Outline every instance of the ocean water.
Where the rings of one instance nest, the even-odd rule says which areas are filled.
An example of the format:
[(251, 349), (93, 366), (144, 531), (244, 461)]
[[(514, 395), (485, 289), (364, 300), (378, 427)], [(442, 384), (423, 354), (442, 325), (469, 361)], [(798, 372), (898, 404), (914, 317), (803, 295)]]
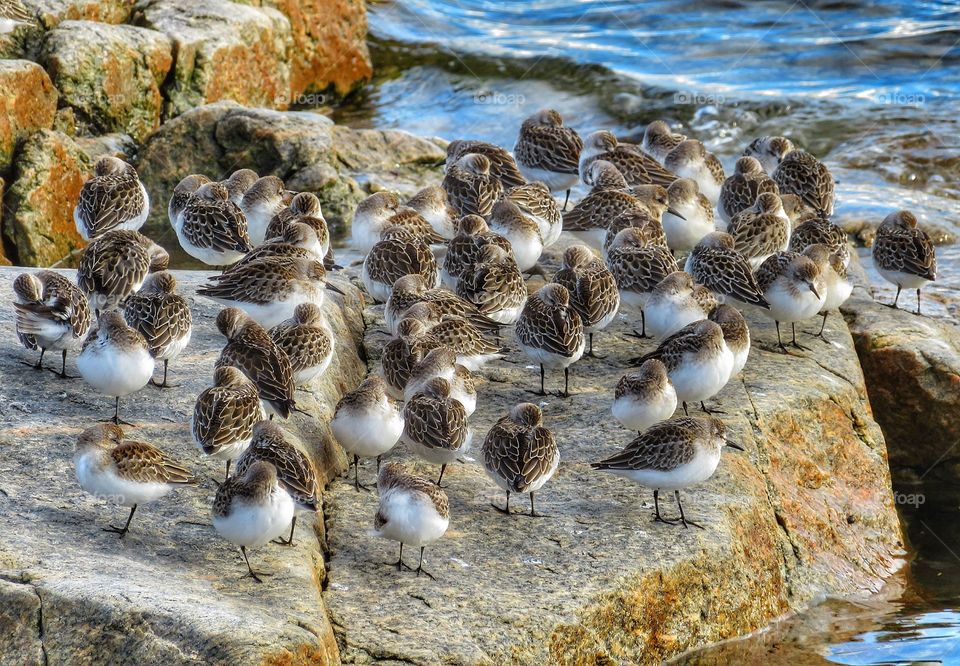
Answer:
[[(662, 0), (649, 2), (542, 0), (528, 2), (395, 0), (368, 4), (376, 80), (334, 111), (336, 121), (363, 127), (394, 127), (429, 136), (484, 139), (512, 148), (520, 122), (539, 108), (556, 107), (581, 134), (608, 127), (622, 137), (638, 137), (651, 119), (665, 118), (718, 154), (728, 171), (752, 137), (782, 133), (827, 162), (837, 182), (836, 222), (878, 224), (888, 212), (909, 208), (924, 222), (960, 234), (960, 4), (953, 2), (758, 1)], [(960, 494), (941, 484), (923, 488), (927, 502), (900, 508), (916, 557), (895, 583), (903, 590), (891, 597), (860, 603), (833, 600), (749, 638), (681, 658), (678, 663), (703, 664), (749, 663), (872, 664), (960, 663), (960, 527), (956, 520)], [(955, 317), (960, 307), (959, 245), (938, 246), (939, 280), (925, 291), (925, 309), (935, 316)], [(868, 249), (859, 250), (880, 298), (892, 299), (893, 290), (872, 271)]]

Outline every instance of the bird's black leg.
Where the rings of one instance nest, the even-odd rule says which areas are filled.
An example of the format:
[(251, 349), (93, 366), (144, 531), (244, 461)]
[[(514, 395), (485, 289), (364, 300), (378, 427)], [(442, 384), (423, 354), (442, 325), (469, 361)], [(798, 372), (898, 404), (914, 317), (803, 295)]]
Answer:
[(541, 387), (539, 392), (533, 391), (528, 391), (535, 395), (542, 396), (546, 396), (545, 387), (545, 370), (543, 364), (540, 364), (540, 373)]
[(118, 395), (115, 399), (115, 416), (111, 419), (107, 419), (106, 421), (111, 421), (115, 424), (120, 425), (125, 425), (135, 427), (132, 423), (123, 420), (119, 418), (119, 412), (120, 398)]
[(641, 313), (642, 330), (639, 334), (634, 330), (630, 337), (634, 337), (642, 339), (647, 339), (648, 337), (645, 331), (645, 312), (641, 309), (640, 313)]
[(917, 291), (917, 309), (916, 313), (917, 315), (921, 315), (920, 293), (921, 292), (920, 288), (917, 288), (916, 293)]
[(898, 301), (901, 291), (902, 287), (898, 285), (897, 290), (897, 292), (893, 304), (888, 307), (890, 307), (894, 309), (898, 309)]
[(423, 573), (432, 580), (435, 580), (435, 578), (432, 574), (427, 571), (423, 569), (423, 558), (425, 546), (420, 546), (420, 560), (416, 571), (418, 578), (422, 572)]
[(377, 462), (377, 471), (379, 475), (381, 464), (382, 455), (378, 455), (376, 460)]
[(544, 514), (536, 512), (535, 507), (534, 498), (534, 494), (532, 491), (530, 494), (530, 517), (544, 517)]
[(686, 402), (684, 401), (683, 400), (682, 405), (685, 416), (689, 416), (689, 414)]
[(442, 478), (444, 474), (447, 465), (443, 464), (441, 467), (441, 471), (437, 481), (436, 483), (438, 487), (443, 488), (445, 487), (441, 485)]
[(825, 343), (830, 344), (830, 341), (826, 338), (824, 334), (825, 328), (825, 324), (828, 316), (828, 312), (824, 312), (822, 316), (822, 321), (821, 328), (819, 332), (813, 336), (818, 338)]
[(605, 356), (601, 356), (594, 353), (593, 346), (593, 331), (588, 334), (589, 338), (589, 351), (585, 355), (585, 356), (596, 359), (601, 360), (607, 357)]
[(654, 492), (655, 509), (655, 513), (654, 522), (661, 522), (672, 525), (678, 521), (663, 518), (660, 512), (659, 507), (659, 490), (655, 489)]
[(25, 361), (21, 361), (22, 364), (31, 367), (36, 370), (40, 370), (43, 369), (42, 361), (46, 350), (41, 347), (41, 353), (39, 358), (36, 363), (32, 363)]
[(781, 351), (785, 354), (789, 354), (789, 353), (786, 347), (782, 342), (779, 327), (779, 321), (775, 321), (776, 328), (778, 340), (778, 346)]
[(107, 532), (116, 533), (122, 539), (128, 531), (137, 506), (135, 503), (131, 509), (130, 513), (126, 522), (123, 528), (119, 528), (111, 524), (110, 526), (102, 529)]
[(366, 490), (370, 489), (366, 486), (359, 483), (359, 458), (356, 454), (353, 456), (354, 460), (353, 460), (355, 471), (355, 490), (359, 492), (361, 489)]
[(508, 489), (506, 492), (506, 504), (505, 508), (501, 508), (495, 504), (491, 502), (491, 506), (503, 514), (510, 515), (509, 502), (510, 495), (510, 491)]
[(569, 387), (569, 366), (564, 368), (564, 372), (565, 386), (564, 391), (562, 395), (565, 398), (570, 396)]
[(680, 499), (679, 490), (675, 490), (675, 495), (677, 503), (679, 508), (680, 514), (680, 521), (686, 529), (688, 525), (692, 525), (701, 529), (705, 529), (703, 526), (691, 520), (686, 520)]
[(245, 546), (241, 546), (241, 551), (248, 567), (248, 573), (240, 578), (252, 577), (256, 582), (261, 583), (263, 582), (259, 576), (269, 576), (273, 574), (271, 574), (260, 572), (255, 572), (250, 565), (249, 560), (246, 553)]
[(705, 413), (709, 415), (716, 414), (723, 414), (727, 413), (722, 410), (710, 409), (706, 407), (704, 401), (701, 401), (701, 410)]
[(562, 211), (566, 211), (569, 200), (571, 190), (567, 188), (564, 204), (562, 210)]
[(229, 476), (231, 464), (232, 461), (229, 458), (226, 462), (225, 469), (224, 481), (225, 483), (228, 479), (229, 481)]
[(293, 540), (295, 527), (297, 519), (295, 514), (291, 523), (290, 537), (285, 541), (281, 536), (271, 542), (281, 545), (291, 547), (289, 546), (293, 546)]
[(795, 322), (791, 322), (792, 336), (792, 340), (791, 345), (796, 348), (802, 350), (809, 351), (809, 348), (802, 345), (797, 341), (796, 336)]
[(409, 571), (411, 568), (403, 562), (402, 557), (403, 544), (404, 543), (400, 542), (399, 557), (397, 561), (388, 564), (392, 566), (395, 566), (398, 572), (401, 571), (405, 566)]

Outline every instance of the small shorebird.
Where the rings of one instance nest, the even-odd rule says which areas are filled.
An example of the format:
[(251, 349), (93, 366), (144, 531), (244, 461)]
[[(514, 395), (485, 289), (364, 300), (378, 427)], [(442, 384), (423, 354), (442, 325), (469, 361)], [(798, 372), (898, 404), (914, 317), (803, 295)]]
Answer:
[(398, 561), (390, 564), (401, 571), (403, 567), (411, 568), (403, 562), (402, 551), (405, 544), (420, 548), (420, 560), (416, 572), (418, 576), (422, 573), (433, 579), (433, 575), (423, 569), (423, 556), (425, 547), (440, 539), (449, 525), (449, 505), (447, 495), (437, 484), (411, 474), (400, 463), (388, 463), (382, 467), (378, 475), (379, 506), (374, 519), (374, 528), (377, 536), (400, 542), (400, 551)]
[(667, 188), (669, 208), (662, 215), (662, 226), (667, 244), (672, 251), (677, 252), (690, 251), (707, 234), (715, 230), (713, 206), (707, 198), (700, 191), (696, 181), (686, 178), (678, 178)]
[(676, 391), (669, 379), (667, 369), (663, 362), (654, 357), (643, 362), (637, 371), (626, 374), (619, 381), (616, 387), (611, 411), (615, 419), (628, 429), (635, 430), (640, 434), (653, 424), (670, 418), (676, 410), (678, 402)]
[(297, 218), (288, 222), (279, 236), (268, 239), (261, 245), (247, 254), (235, 264), (224, 271), (224, 273), (238, 270), (247, 265), (268, 258), (304, 259), (323, 262), (326, 252), (316, 232), (315, 228), (308, 224), (300, 222), (303, 218)]
[(319, 254), (320, 258), (324, 258), (330, 250), (330, 236), (326, 221), (323, 215), (319, 199), (315, 194), (308, 192), (300, 192), (292, 198), (289, 206), (276, 214), (271, 220), (267, 227), (264, 239), (269, 240), (282, 236), (288, 225), (294, 222), (308, 225), (313, 229), (320, 246)]
[(563, 229), (563, 217), (558, 204), (551, 194), (548, 187), (543, 182), (535, 182), (512, 188), (506, 191), (504, 197), (518, 206), (523, 215), (537, 224), (545, 247), (552, 245), (558, 240)]
[(833, 252), (838, 254), (845, 267), (849, 264), (850, 254), (848, 238), (845, 232), (828, 220), (820, 218), (809, 218), (793, 228), (788, 249), (801, 253), (808, 245), (821, 244), (825, 245)]
[(254, 571), (249, 562), (246, 548), (257, 548), (281, 536), (295, 516), (295, 507), (290, 495), (281, 487), (275, 466), (268, 462), (257, 462), (250, 465), (243, 475), (234, 475), (218, 487), (212, 509), (212, 520), (214, 528), (226, 540), (239, 546), (249, 572), (243, 577), (251, 577), (259, 583), (264, 573)]
[(237, 262), (254, 247), (248, 234), (247, 221), (241, 209), (229, 200), (227, 187), (217, 182), (200, 185), (187, 200), (178, 214), (178, 196), (196, 185), (195, 176), (187, 176), (176, 188), (168, 210), (173, 216), (173, 226), (182, 249), (195, 259), (212, 266), (228, 266)]
[(359, 483), (359, 458), (376, 458), (379, 472), (381, 457), (392, 449), (399, 440), (403, 432), (404, 420), (397, 402), (387, 394), (384, 380), (376, 375), (370, 375), (356, 389), (344, 395), (337, 404), (330, 426), (334, 436), (348, 455), (352, 455), (355, 469), (355, 489), (364, 487)]
[(214, 386), (205, 389), (197, 398), (191, 420), (191, 433), (198, 448), (209, 457), (226, 461), (224, 480), (229, 479), (230, 463), (246, 450), (252, 438), (253, 424), (266, 418), (256, 385), (239, 369), (233, 366), (220, 366), (214, 370)]
[(291, 318), (284, 321), (268, 331), (274, 342), (290, 359), (295, 385), (305, 386), (327, 369), (332, 361), (335, 344), (335, 339), (320, 308), (312, 303), (304, 303), (297, 306)]
[(702, 526), (685, 518), (679, 491), (707, 480), (713, 475), (719, 463), (722, 447), (727, 446), (743, 451), (739, 445), (729, 441), (723, 421), (714, 417), (680, 417), (653, 425), (624, 448), (620, 453), (590, 465), (595, 469), (622, 476), (654, 491), (655, 521), (674, 524), (678, 521), (662, 518), (659, 508), (659, 491), (673, 489), (680, 513), (679, 521), (685, 528), (689, 525)]
[(253, 185), (259, 179), (259, 175), (254, 171), (250, 169), (240, 169), (234, 171), (227, 179), (220, 181), (227, 189), (229, 199), (234, 205), (238, 206), (242, 203), (243, 196)]
[(487, 474), (506, 494), (506, 506), (502, 509), (494, 503), (493, 508), (507, 515), (511, 515), (509, 501), (511, 493), (527, 493), (530, 497), (530, 517), (541, 516), (535, 511), (534, 493), (540, 490), (555, 473), (560, 461), (560, 454), (553, 433), (543, 425), (543, 414), (539, 407), (530, 403), (520, 403), (511, 408), (510, 412), (495, 423), (486, 436), (482, 449), (484, 464)]
[(274, 422), (262, 420), (253, 426), (252, 439), (248, 447), (237, 460), (236, 476), (242, 477), (250, 466), (257, 462), (266, 462), (274, 465), (280, 486), (289, 494), (294, 504), (295, 511), (290, 523), (290, 531), (288, 540), (279, 539), (283, 545), (292, 546), (298, 512), (303, 512), (315, 514), (320, 505), (320, 490), (318, 484), (316, 471), (312, 461), (305, 451), (302, 442)]
[(590, 193), (582, 199), (570, 210), (563, 214), (563, 229), (587, 244), (598, 248), (602, 247), (610, 223), (630, 211), (639, 211), (645, 208), (644, 203), (626, 189), (626, 184), (616, 167), (606, 160), (596, 160), (588, 167), (587, 178), (594, 184)]
[(461, 275), (457, 284), (457, 295), (474, 305), (481, 314), (496, 322), (503, 324), (513, 324), (520, 316), (528, 296), (525, 282), (519, 269), (511, 254), (498, 245), (491, 244), (483, 247), (480, 252), (479, 262)]
[(564, 251), (562, 268), (553, 276), (553, 282), (564, 286), (569, 292), (571, 304), (580, 317), (590, 342), (586, 356), (595, 357), (593, 350), (593, 336), (595, 332), (605, 329), (615, 317), (619, 309), (620, 295), (615, 277), (601, 260), (594, 255), (589, 248), (583, 245), (572, 245)]
[(141, 228), (149, 215), (149, 197), (133, 166), (113, 156), (105, 155), (97, 159), (93, 176), (83, 185), (73, 215), (78, 233), (86, 242), (114, 229), (123, 229), (135, 231)]
[(472, 432), (468, 425), (465, 407), (451, 396), (451, 385), (446, 379), (435, 377), (427, 382), (421, 391), (410, 398), (404, 408), (404, 429), (400, 439), (418, 456), (430, 463), (442, 465), (436, 484), (440, 486), (447, 465), (469, 451), (472, 439)]
[(138, 505), (148, 503), (166, 495), (178, 486), (193, 484), (195, 480), (191, 472), (176, 462), (161, 450), (151, 444), (124, 439), (124, 431), (117, 424), (99, 424), (83, 431), (77, 441), (74, 455), (75, 475), (82, 489), (95, 497), (107, 500), (130, 509), (126, 524), (121, 528), (112, 525), (102, 530), (118, 534), (122, 539), (128, 531)]
[(779, 195), (770, 192), (759, 195), (754, 204), (733, 217), (726, 231), (734, 238), (734, 249), (746, 259), (755, 271), (767, 257), (787, 249), (790, 237), (790, 223), (783, 210)]
[(368, 253), (383, 237), (384, 231), (392, 227), (401, 227), (425, 244), (432, 245), (443, 244), (446, 240), (434, 230), (429, 221), (414, 209), (403, 205), (400, 198), (396, 193), (383, 191), (371, 195), (359, 203), (355, 211), (351, 227), (351, 246), (360, 253)]
[(440, 286), (439, 267), (435, 257), (426, 243), (407, 229), (400, 227), (389, 227), (383, 231), (381, 240), (374, 244), (364, 259), (361, 274), (361, 279), (368, 293), (375, 302), (386, 302), (392, 292), (394, 282), (407, 275), (417, 275), (421, 277), (428, 288), (435, 288)]
[(60, 351), (62, 357), (61, 378), (67, 378), (65, 366), (68, 351), (80, 348), (90, 328), (92, 317), (87, 298), (82, 291), (65, 277), (52, 271), (43, 270), (32, 274), (24, 273), (18, 276), (13, 284), (17, 334), (22, 344), (28, 349), (41, 351), (40, 357), (33, 367), (41, 370), (43, 357), (47, 350)]
[(563, 207), (565, 209), (569, 199), (570, 189), (577, 183), (579, 176), (579, 161), (583, 143), (576, 131), (564, 124), (561, 114), (552, 108), (539, 111), (526, 119), (521, 126), (513, 152), (520, 171), (528, 181), (539, 181), (545, 183), (551, 192), (567, 191)]
[(499, 180), (505, 190), (524, 185), (526, 181), (520, 171), (514, 158), (506, 149), (491, 143), (473, 140), (454, 140), (447, 145), (446, 165), (452, 165), (466, 154), (477, 154), (484, 155), (490, 162), (490, 173)]
[(265, 176), (260, 178), (247, 189), (239, 205), (246, 219), (249, 239), (254, 247), (262, 244), (266, 236), (266, 230), (271, 220), (285, 205), (286, 190), (283, 181), (275, 176)]
[[(169, 361), (178, 357), (188, 345), (191, 338), (192, 328), (192, 316), (188, 301), (176, 293), (176, 280), (170, 272), (160, 271), (149, 275), (140, 290), (128, 298), (124, 307), (124, 316), (129, 326), (141, 334), (147, 342), (151, 355), (157, 360), (162, 360), (164, 366), (163, 381), (158, 386), (162, 388), (168, 387), (167, 378)], [(155, 383), (151, 377), (151, 383)]]
[(768, 176), (759, 160), (751, 156), (743, 156), (736, 162), (734, 174), (727, 178), (723, 183), (717, 205), (717, 209), (721, 220), (728, 225), (735, 216), (753, 206), (761, 194), (768, 193), (779, 195), (779, 189), (776, 183)]
[(503, 187), (500, 180), (491, 173), (491, 161), (483, 155), (473, 154), (465, 154), (454, 163), (448, 166), (442, 185), (447, 194), (449, 203), (460, 216), (475, 214), (485, 217), (490, 214), (495, 202), (503, 195)]
[(927, 233), (917, 227), (917, 218), (905, 209), (886, 216), (878, 229), (872, 251), (873, 261), (879, 273), (887, 280), (897, 286), (897, 294), (891, 307), (896, 308), (900, 293), (903, 288), (916, 289), (917, 297), (917, 309), (916, 314), (920, 314), (920, 292), (922, 287), (936, 279), (936, 260), (934, 247)]
[[(635, 230), (634, 240), (645, 246), (651, 247), (656, 246), (669, 253), (670, 249), (667, 243), (666, 237), (661, 220), (664, 207), (657, 210), (651, 211), (649, 206), (627, 211), (609, 221), (601, 248), (601, 253), (605, 261), (609, 256), (609, 252), (618, 233), (628, 228)], [(666, 190), (659, 186), (640, 186), (644, 187), (652, 187), (658, 189), (663, 198), (663, 202), (666, 202), (667, 196)]]
[(458, 363), (457, 356), (453, 350), (445, 346), (440, 346), (429, 351), (411, 370), (404, 392), (404, 399), (408, 401), (416, 394), (422, 392), (427, 383), (433, 379), (438, 377), (447, 381), (450, 386), (450, 396), (464, 406), (467, 418), (471, 416), (476, 409), (477, 393), (475, 382), (472, 373), (464, 366)]
[(683, 134), (674, 133), (666, 122), (661, 120), (656, 120), (647, 125), (641, 146), (642, 150), (662, 164), (669, 152), (688, 138)]
[(385, 381), (388, 394), (395, 399), (401, 399), (413, 369), (429, 351), (441, 346), (439, 340), (429, 334), (426, 324), (418, 319), (409, 318), (399, 321), (396, 337), (385, 345), (381, 354), (381, 373)]
[(300, 258), (280, 257), (266, 257), (209, 278), (210, 283), (197, 288), (197, 294), (206, 297), (227, 307), (240, 308), (265, 328), (270, 328), (291, 317), (297, 306), (308, 302), (322, 307), (326, 289), (326, 271), (320, 261)]
[(695, 283), (693, 279), (687, 272), (675, 271), (664, 277), (650, 292), (643, 311), (647, 331), (653, 338), (664, 338), (678, 331), (688, 324), (707, 318), (718, 306), (717, 297), (708, 289)]
[[(199, 188), (211, 182), (209, 178), (202, 174), (192, 174), (183, 178), (175, 187), (169, 200), (167, 209), (168, 215), (168, 219), (172, 228), (176, 229), (179, 217), (183, 212), (191, 197), (193, 197)], [(224, 186), (230, 188), (226, 185), (226, 181), (223, 181)]]
[(745, 156), (753, 157), (759, 161), (767, 174), (773, 174), (785, 156), (794, 149), (793, 143), (787, 138), (780, 136), (764, 136), (756, 139), (750, 143), (744, 152)]
[(119, 411), (120, 399), (142, 389), (152, 378), (155, 362), (150, 352), (148, 343), (141, 334), (127, 325), (122, 315), (117, 311), (110, 310), (101, 314), (96, 327), (90, 331), (77, 358), (77, 365), (83, 379), (99, 392), (115, 398), (115, 412), (112, 422), (120, 424)]
[(743, 303), (755, 305), (762, 308), (769, 307), (756, 281), (748, 261), (734, 249), (734, 238), (728, 234), (721, 232), (712, 232), (703, 238), (694, 248), (686, 260), (685, 270), (698, 282), (718, 295), (718, 301), (724, 302), (727, 297)]
[(91, 306), (96, 313), (121, 306), (128, 296), (140, 289), (149, 273), (167, 269), (169, 265), (169, 255), (164, 249), (145, 236), (136, 231), (124, 230), (113, 230), (99, 236), (85, 248), (77, 272), (77, 285), (87, 296)]
[(435, 312), (441, 319), (452, 318), (463, 318), (484, 331), (498, 331), (500, 325), (479, 312), (475, 305), (451, 292), (437, 288), (428, 288), (420, 275), (405, 275), (394, 282), (392, 292), (386, 302), (384, 313), (385, 322), (391, 334), (396, 334), (397, 325), (409, 309), (422, 302), (431, 303)]
[(441, 270), (441, 278), (444, 285), (455, 293), (460, 276), (480, 261), (481, 250), (485, 245), (492, 244), (499, 245), (507, 254), (512, 254), (512, 247), (509, 241), (498, 234), (491, 232), (486, 222), (482, 217), (475, 215), (468, 215), (460, 219), (457, 225), (457, 233), (448, 243)]
[(728, 304), (721, 304), (710, 314), (709, 318), (721, 327), (725, 344), (733, 356), (733, 365), (730, 378), (739, 374), (745, 366), (748, 358), (751, 345), (751, 340), (749, 328), (743, 316), (739, 310)]
[(407, 200), (405, 205), (416, 212), (427, 221), (436, 233), (446, 239), (452, 238), (456, 232), (456, 223), (460, 216), (456, 210), (449, 202), (446, 191), (439, 185), (430, 185), (420, 190)]
[(801, 253), (808, 257), (817, 265), (821, 275), (824, 302), (820, 312), (822, 319), (821, 330), (813, 337), (818, 337), (825, 342), (829, 342), (824, 335), (825, 324), (830, 311), (837, 309), (847, 301), (852, 294), (853, 284), (848, 278), (847, 268), (843, 260), (843, 252), (835, 251), (830, 245), (816, 243), (807, 245)]
[(814, 156), (802, 150), (793, 150), (786, 154), (772, 175), (782, 194), (795, 194), (800, 198), (804, 206), (819, 217), (828, 218), (833, 214), (835, 191), (834, 180), (828, 168)]
[(684, 409), (684, 413), (688, 414), (687, 403), (700, 401), (703, 411), (710, 413), (703, 402), (720, 392), (730, 379), (734, 361), (732, 352), (725, 343), (722, 328), (712, 320), (701, 320), (665, 339), (654, 351), (629, 361), (630, 365), (640, 366), (649, 359), (660, 359), (667, 368), (668, 376)]
[(218, 329), (228, 340), (216, 363), (216, 367), (231, 366), (239, 368), (256, 385), (266, 413), (271, 417), (276, 414), (286, 419), (295, 408), (295, 386), (292, 367), (288, 357), (272, 340), (266, 330), (238, 308), (226, 308), (219, 313), (216, 321)]
[(583, 356), (585, 345), (583, 324), (575, 309), (571, 305), (568, 290), (561, 285), (550, 282), (529, 297), (516, 325), (517, 342), (523, 351), (540, 366), (541, 385), (539, 395), (546, 395), (544, 384), (545, 368), (563, 369), (565, 387), (561, 397), (569, 397), (569, 367)]
[(642, 327), (638, 337), (647, 337), (645, 307), (654, 288), (668, 275), (679, 270), (676, 261), (669, 250), (659, 245), (648, 245), (638, 229), (631, 227), (618, 232), (607, 254), (607, 265), (617, 284), (622, 303), (638, 308), (641, 314)]
[(677, 145), (664, 159), (664, 167), (681, 178), (689, 178), (697, 182), (700, 191), (713, 205), (717, 203), (725, 176), (722, 165), (713, 153), (707, 151), (703, 143), (694, 139), (689, 139)]
[(499, 344), (485, 338), (482, 331), (466, 319), (441, 315), (435, 303), (421, 302), (408, 309), (403, 316), (418, 319), (427, 325), (429, 334), (456, 353), (457, 362), (473, 372), (479, 370), (488, 363), (503, 358), (503, 350)]
[(655, 159), (641, 150), (637, 145), (620, 143), (613, 133), (605, 130), (600, 130), (587, 136), (579, 160), (581, 176), (587, 172), (594, 161), (601, 160), (611, 163), (617, 168), (629, 186), (654, 184), (666, 187), (678, 176)]
[(529, 272), (536, 266), (544, 248), (544, 240), (541, 234), (540, 227), (534, 220), (524, 215), (518, 206), (509, 199), (500, 199), (491, 209), (487, 222), (491, 231), (499, 234), (510, 242), (514, 258), (521, 272)]
[(757, 282), (770, 308), (763, 312), (775, 321), (778, 339), (778, 346), (783, 353), (788, 353), (780, 337), (779, 324), (789, 322), (793, 331), (792, 345), (799, 349), (806, 349), (796, 341), (795, 323), (802, 321), (820, 312), (824, 305), (826, 296), (824, 280), (816, 263), (806, 256), (798, 253), (786, 251), (771, 255), (756, 271)]

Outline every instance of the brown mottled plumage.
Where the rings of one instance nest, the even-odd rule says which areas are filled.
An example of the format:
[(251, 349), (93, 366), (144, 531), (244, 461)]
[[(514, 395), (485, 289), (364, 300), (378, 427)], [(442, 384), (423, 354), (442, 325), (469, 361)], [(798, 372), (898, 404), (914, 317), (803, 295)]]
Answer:
[(105, 155), (96, 160), (94, 176), (83, 185), (74, 212), (74, 218), (77, 229), (83, 239), (88, 241), (114, 229), (137, 230), (143, 225), (149, 212), (149, 198), (133, 166), (113, 156)]
[(121, 306), (127, 297), (141, 287), (148, 273), (167, 269), (169, 265), (169, 255), (164, 249), (139, 232), (130, 230), (112, 230), (98, 237), (85, 248), (77, 272), (77, 282), (80, 289), (85, 293), (96, 312)]
[(176, 278), (166, 270), (150, 274), (140, 291), (128, 298), (124, 307), (124, 316), (129, 326), (144, 336), (150, 348), (151, 356), (164, 362), (164, 376), (160, 387), (167, 387), (167, 373), (169, 361), (180, 355), (189, 343), (192, 330), (192, 314), (187, 300), (176, 293)]

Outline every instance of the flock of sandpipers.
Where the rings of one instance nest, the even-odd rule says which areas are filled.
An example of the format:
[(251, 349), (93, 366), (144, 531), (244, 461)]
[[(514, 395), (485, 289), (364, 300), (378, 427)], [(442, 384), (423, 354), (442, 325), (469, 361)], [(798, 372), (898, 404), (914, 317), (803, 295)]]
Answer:
[[(728, 439), (723, 423), (706, 405), (747, 362), (752, 337), (740, 309), (750, 308), (776, 321), (778, 349), (787, 354), (779, 324), (791, 323), (793, 346), (801, 348), (794, 324), (820, 314), (825, 319), (852, 293), (845, 269), (850, 257), (846, 235), (832, 223), (835, 184), (825, 165), (783, 137), (762, 137), (749, 144), (731, 176), (701, 142), (675, 133), (661, 120), (648, 125), (641, 145), (622, 143), (608, 130), (581, 137), (550, 109), (525, 120), (512, 153), (488, 142), (459, 140), (449, 143), (443, 181), (406, 200), (391, 192), (376, 192), (357, 206), (352, 225), (351, 245), (363, 256), (360, 278), (369, 297), (384, 304), (384, 323), (393, 337), (383, 350), (379, 369), (341, 399), (329, 426), (356, 466), (353, 483), (360, 489), (359, 458), (377, 459), (379, 504), (373, 523), (378, 534), (401, 543), (397, 569), (403, 568), (403, 545), (421, 548), (417, 574), (423, 572), (423, 548), (443, 536), (450, 520), (447, 496), (440, 484), (447, 466), (465, 454), (472, 440), (468, 421), (478, 402), (475, 372), (504, 356), (501, 328), (514, 327), (516, 344), (540, 369), (539, 395), (545, 395), (545, 371), (563, 370), (567, 397), (572, 364), (594, 353), (593, 337), (613, 321), (623, 303), (637, 312), (638, 336), (658, 339), (655, 351), (623, 362), (636, 368), (617, 382), (611, 405), (613, 417), (639, 434), (624, 450), (592, 465), (653, 489), (655, 521), (697, 525), (684, 515), (678, 491), (712, 477)], [(169, 198), (168, 217), (185, 252), (222, 270), (196, 292), (223, 305), (215, 323), (227, 341), (216, 363), (213, 385), (199, 394), (190, 426), (202, 453), (227, 462), (211, 511), (214, 529), (242, 550), (249, 574), (259, 581), (246, 552), (276, 539), (292, 544), (297, 513), (316, 511), (320, 500), (317, 473), (302, 443), (272, 419), (296, 412), (295, 390), (325, 373), (336, 344), (321, 308), (327, 290), (341, 292), (325, 276), (337, 267), (317, 196), (287, 191), (282, 180), (243, 169), (218, 182), (198, 174), (185, 176)], [(194, 474), (153, 445), (127, 439), (120, 422), (120, 400), (153, 381), (156, 360), (163, 360), (162, 386), (167, 386), (168, 364), (188, 347), (192, 325), (189, 304), (177, 291), (166, 251), (139, 232), (149, 213), (148, 195), (133, 166), (113, 157), (101, 157), (74, 210), (77, 229), (88, 241), (74, 281), (48, 269), (21, 274), (14, 283), (17, 332), (24, 346), (44, 352), (61, 351), (60, 374), (65, 377), (67, 351), (78, 349), (77, 368), (90, 387), (115, 400), (113, 420), (84, 430), (75, 449), (76, 476), (83, 490), (131, 509), (124, 526), (106, 528), (125, 536), (137, 507), (194, 480)], [(538, 405), (521, 402), (494, 424), (483, 442), (482, 457), (488, 475), (506, 494), (506, 514), (512, 493), (530, 494), (530, 515), (536, 515), (534, 497), (559, 467), (559, 449)], [(909, 211), (892, 212), (880, 224), (872, 252), (877, 270), (898, 289), (919, 289), (935, 277), (934, 248)], [(415, 476), (403, 464), (379, 462), (401, 440), (409, 452), (440, 467), (436, 482)], [(565, 232), (583, 242), (566, 248), (561, 269), (548, 278), (539, 264), (541, 254)], [(580, 182), (592, 189), (568, 211), (554, 197)], [(664, 519), (658, 506), (660, 491), (674, 491), (680, 518)], [(529, 295), (525, 275), (542, 275), (547, 283)], [(705, 417), (687, 415), (698, 402)]]

